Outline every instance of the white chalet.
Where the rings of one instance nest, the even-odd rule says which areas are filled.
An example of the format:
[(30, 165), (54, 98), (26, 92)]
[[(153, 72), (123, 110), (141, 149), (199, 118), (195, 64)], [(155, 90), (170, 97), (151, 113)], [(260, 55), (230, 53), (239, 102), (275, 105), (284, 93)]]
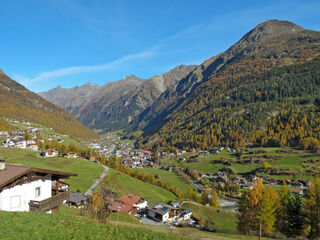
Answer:
[(173, 222), (177, 217), (176, 210), (178, 210), (174, 207), (170, 205), (162, 203), (157, 203), (148, 208), (147, 217), (159, 222), (166, 223)]
[(35, 211), (50, 212), (57, 211), (60, 205), (65, 201), (69, 199), (69, 185), (62, 182), (62, 180), (70, 177), (71, 176), (77, 176), (77, 174), (30, 167), (13, 165), (6, 165), (4, 160), (0, 160), (0, 210), (5, 211)]
[(57, 157), (59, 154), (59, 152), (54, 149), (47, 149), (43, 151), (41, 155), (44, 157)]

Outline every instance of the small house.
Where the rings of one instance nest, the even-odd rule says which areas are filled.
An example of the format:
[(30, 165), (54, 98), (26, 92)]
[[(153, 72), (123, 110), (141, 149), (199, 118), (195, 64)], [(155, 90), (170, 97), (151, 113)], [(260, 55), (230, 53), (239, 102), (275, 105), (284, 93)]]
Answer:
[(179, 214), (178, 219), (179, 222), (189, 220), (191, 218), (192, 214), (192, 210), (191, 209), (187, 209), (183, 211)]
[(63, 157), (68, 158), (78, 158), (78, 157), (77, 153), (73, 152), (68, 152), (64, 154), (63, 153)]
[(41, 155), (44, 157), (57, 157), (59, 153), (59, 152), (54, 149), (47, 149), (43, 151)]
[(30, 167), (13, 165), (6, 165), (4, 160), (0, 160), (0, 210), (7, 211), (35, 211), (48, 212), (57, 211), (61, 204), (69, 199), (69, 185), (63, 182), (63, 179), (66, 179), (72, 176), (77, 176), (77, 174)]
[(10, 137), (9, 133), (6, 131), (0, 131), (0, 137), (7, 138), (5, 137)]
[(139, 210), (147, 207), (147, 201), (143, 198), (139, 196), (137, 196), (133, 194), (126, 194), (121, 196), (120, 201), (124, 203), (126, 205), (130, 205), (134, 207), (135, 209)]
[(173, 221), (176, 220), (177, 217), (176, 212), (177, 209), (174, 207), (170, 205), (162, 203), (156, 203), (147, 209), (147, 217), (153, 220), (158, 221), (164, 223), (168, 223)]
[(69, 206), (73, 206), (77, 208), (82, 208), (88, 205), (88, 197), (85, 195), (79, 192), (71, 192), (69, 196), (69, 200), (65, 203)]

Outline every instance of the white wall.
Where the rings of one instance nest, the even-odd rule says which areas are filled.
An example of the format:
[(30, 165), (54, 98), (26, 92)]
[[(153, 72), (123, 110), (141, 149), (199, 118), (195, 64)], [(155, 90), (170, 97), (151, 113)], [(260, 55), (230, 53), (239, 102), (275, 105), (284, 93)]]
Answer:
[[(4, 188), (2, 192), (0, 192), (0, 210), (7, 211), (29, 211), (29, 204), (30, 200), (40, 201), (51, 197), (52, 193), (51, 179), (52, 178), (48, 177), (44, 180), (36, 180), (31, 182), (27, 182), (21, 185), (18, 185), (11, 188)], [(40, 186), (40, 196), (36, 198), (36, 188)]]
[(132, 205), (137, 208), (139, 210), (147, 207), (147, 201), (143, 201), (145, 202), (138, 204), (137, 204)]

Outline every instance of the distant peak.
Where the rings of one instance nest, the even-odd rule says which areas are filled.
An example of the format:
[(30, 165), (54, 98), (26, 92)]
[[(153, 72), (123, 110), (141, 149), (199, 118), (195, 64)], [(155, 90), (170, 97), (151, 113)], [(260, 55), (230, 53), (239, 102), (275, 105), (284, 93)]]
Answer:
[(144, 80), (132, 74), (130, 75), (129, 75), (121, 79), (122, 80), (136, 80), (140, 81)]
[(92, 83), (89, 82), (85, 84), (84, 83), (83, 87), (94, 87), (99, 85)]
[(260, 41), (266, 38), (275, 38), (284, 35), (304, 30), (304, 28), (300, 26), (288, 21), (276, 20), (266, 20), (268, 21), (263, 22), (258, 25), (252, 30), (244, 36), (244, 39), (249, 42), (255, 42)]

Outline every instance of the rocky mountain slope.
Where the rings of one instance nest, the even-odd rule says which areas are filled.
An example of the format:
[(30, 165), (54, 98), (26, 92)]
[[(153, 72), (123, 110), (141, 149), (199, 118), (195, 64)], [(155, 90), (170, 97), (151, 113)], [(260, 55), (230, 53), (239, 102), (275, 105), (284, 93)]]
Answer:
[[(173, 145), (181, 147), (198, 147), (207, 148), (214, 145), (242, 145), (250, 141), (264, 145), (272, 141), (277, 145), (289, 144), (289, 142), (299, 142), (298, 135), (284, 139), (284, 132), (279, 130), (271, 132), (265, 131), (268, 121), (281, 116), (284, 110), (292, 109), (299, 112), (308, 110), (305, 106), (299, 107), (294, 101), (311, 103), (309, 111), (314, 113), (308, 120), (314, 129), (317, 129), (319, 119), (315, 122), (318, 113), (315, 104), (318, 92), (314, 90), (318, 88), (318, 79), (312, 79), (317, 70), (320, 46), (320, 33), (315, 31), (307, 30), (295, 24), (286, 21), (272, 20), (260, 24), (226, 51), (206, 61), (178, 83), (176, 87), (166, 91), (149, 107), (132, 122), (131, 129), (144, 128), (144, 142), (160, 145)], [(258, 129), (264, 137), (263, 142), (261, 137), (248, 140)], [(304, 75), (304, 85), (291, 79), (299, 79)], [(305, 135), (319, 136), (313, 131)], [(255, 99), (250, 94), (258, 95), (260, 98)], [(313, 90), (309, 91), (307, 86), (313, 86)], [(245, 96), (240, 102), (239, 95)], [(299, 69), (297, 73), (293, 73), (295, 69)], [(270, 79), (266, 79), (264, 75), (268, 75)], [(245, 88), (250, 95), (245, 94)], [(274, 102), (280, 102), (285, 105), (278, 104)], [(283, 71), (290, 71), (284, 74)], [(247, 87), (252, 85), (252, 89)], [(290, 93), (285, 93), (286, 89)]]
[(78, 86), (71, 88), (63, 88), (59, 86), (46, 92), (44, 92), (38, 93), (38, 95), (59, 106), (65, 109), (74, 115), (77, 115), (78, 112), (81, 107), (82, 106), (87, 103), (91, 96), (95, 94), (101, 87), (101, 86), (95, 84), (89, 83), (86, 84), (82, 86)]
[[(99, 112), (96, 116), (88, 115), (88, 117), (91, 117), (94, 124), (90, 126), (107, 130), (116, 130), (126, 128), (132, 120), (148, 107), (159, 97), (161, 93), (177, 84), (179, 80), (183, 78), (193, 70), (196, 66), (189, 66), (181, 65), (166, 73), (159, 75), (153, 77), (144, 81), (138, 86), (125, 94), (116, 99), (110, 104), (102, 108), (97, 108)], [(83, 111), (79, 115), (79, 120), (83, 119)], [(86, 110), (91, 108), (91, 104), (88, 104), (85, 109)]]
[(57, 132), (69, 135), (76, 138), (82, 138), (89, 139), (98, 137), (94, 132), (84, 126), (79, 122), (67, 111), (51, 103), (34, 93), (29, 91), (24, 87), (7, 76), (0, 69), (0, 117), (6, 117), (14, 119), (30, 121), (41, 124), (45, 126), (54, 128)]
[[(40, 95), (71, 112), (75, 116), (84, 124), (92, 128), (108, 130), (116, 130), (126, 128), (131, 121), (154, 102), (164, 91), (177, 85), (179, 81), (195, 69), (195, 65), (186, 66), (181, 65), (166, 73), (152, 77), (146, 80), (141, 79), (133, 75), (127, 77), (119, 81), (106, 83), (102, 88), (95, 85), (86, 85), (79, 87), (69, 89), (65, 89), (58, 87), (49, 91), (44, 93), (40, 93)], [(87, 95), (82, 94), (86, 91)]]

